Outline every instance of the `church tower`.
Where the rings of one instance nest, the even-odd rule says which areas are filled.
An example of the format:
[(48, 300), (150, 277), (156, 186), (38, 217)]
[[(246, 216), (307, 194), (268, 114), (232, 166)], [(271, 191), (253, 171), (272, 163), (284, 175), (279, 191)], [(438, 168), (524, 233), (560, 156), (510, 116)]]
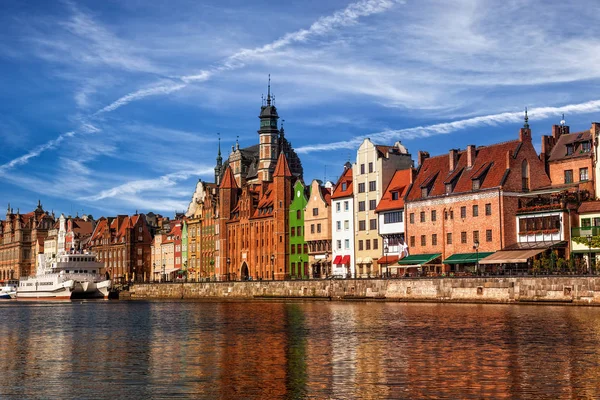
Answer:
[(219, 135), (218, 142), (218, 155), (216, 159), (216, 166), (214, 170), (215, 175), (214, 176), (215, 180), (214, 181), (217, 186), (221, 185), (220, 184), (220, 179), (222, 171), (222, 162), (223, 160), (221, 154), (220, 138), (220, 134), (217, 135)]
[(269, 74), (268, 92), (266, 102), (261, 107), (261, 111), (259, 116), (260, 122), (260, 128), (258, 132), (260, 148), (259, 153), (258, 178), (261, 181), (271, 181), (278, 154), (278, 139), (279, 133), (277, 120), (279, 119), (276, 107), (272, 104), (272, 100), (270, 90), (270, 76)]

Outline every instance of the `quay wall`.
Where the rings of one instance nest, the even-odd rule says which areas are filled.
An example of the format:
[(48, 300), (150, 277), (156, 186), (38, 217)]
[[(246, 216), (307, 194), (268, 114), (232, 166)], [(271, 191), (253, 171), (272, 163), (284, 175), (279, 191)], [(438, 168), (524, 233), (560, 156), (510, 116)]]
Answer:
[(522, 303), (566, 303), (582, 305), (600, 305), (600, 277), (544, 276), (546, 277), (522, 276), (518, 277), (494, 277), (411, 279), (369, 279), (273, 281), (224, 282), (174, 283), (159, 283), (135, 284), (127, 294), (127, 298), (136, 299), (239, 299), (272, 298), (346, 300), (375, 300), (441, 302)]

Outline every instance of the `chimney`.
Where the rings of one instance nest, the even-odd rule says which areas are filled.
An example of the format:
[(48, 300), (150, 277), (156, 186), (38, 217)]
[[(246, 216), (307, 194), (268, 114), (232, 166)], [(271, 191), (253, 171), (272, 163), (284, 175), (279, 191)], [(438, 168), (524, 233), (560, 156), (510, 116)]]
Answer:
[(423, 165), (424, 160), (430, 157), (429, 153), (425, 151), (418, 151), (418, 163), (419, 167)]
[(596, 122), (592, 122), (592, 125), (590, 130), (591, 132), (592, 141), (592, 145), (595, 146), (597, 145), (598, 137), (599, 135), (600, 137), (600, 123)]
[(476, 156), (476, 146), (474, 145), (468, 145), (466, 150), (467, 156), (467, 167), (470, 168), (474, 165)]
[(451, 172), (455, 170), (458, 156), (458, 150), (456, 149), (451, 149), (449, 152), (449, 171)]
[(510, 166), (511, 154), (510, 150), (507, 150), (506, 155), (506, 169), (510, 169)]
[(552, 128), (552, 136), (555, 140), (559, 139), (561, 135), (570, 133), (570, 129), (569, 126), (565, 125), (553, 125)]
[(519, 141), (522, 142), (531, 142), (531, 130), (528, 128), (521, 128), (519, 134)]

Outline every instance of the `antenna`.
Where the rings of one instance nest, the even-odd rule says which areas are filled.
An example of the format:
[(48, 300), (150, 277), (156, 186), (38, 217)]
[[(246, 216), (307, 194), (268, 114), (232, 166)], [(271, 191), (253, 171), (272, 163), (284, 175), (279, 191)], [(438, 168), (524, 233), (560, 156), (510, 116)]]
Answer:
[(566, 123), (564, 115), (564, 112), (562, 115), (562, 120), (561, 118), (560, 125), (563, 126), (566, 124)]

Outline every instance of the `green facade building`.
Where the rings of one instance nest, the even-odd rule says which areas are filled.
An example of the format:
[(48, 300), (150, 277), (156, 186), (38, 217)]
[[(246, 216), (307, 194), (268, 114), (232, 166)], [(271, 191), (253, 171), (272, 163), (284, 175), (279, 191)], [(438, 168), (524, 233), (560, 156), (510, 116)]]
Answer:
[(306, 188), (302, 181), (298, 180), (294, 185), (293, 198), (289, 208), (289, 235), (290, 239), (289, 256), (288, 274), (291, 279), (308, 279), (308, 247), (304, 239), (304, 213), (308, 200), (306, 196)]

